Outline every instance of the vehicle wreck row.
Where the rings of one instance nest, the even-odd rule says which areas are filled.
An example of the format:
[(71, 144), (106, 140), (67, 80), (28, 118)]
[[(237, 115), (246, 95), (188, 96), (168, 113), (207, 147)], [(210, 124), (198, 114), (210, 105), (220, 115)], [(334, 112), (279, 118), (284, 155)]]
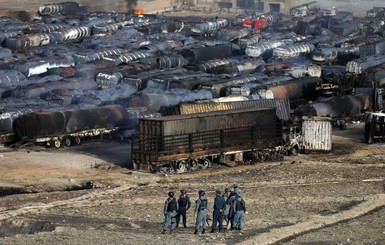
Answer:
[[(232, 15), (227, 13), (216, 17), (186, 17), (174, 12), (159, 14), (145, 14), (106, 12), (90, 12), (74, 1), (41, 6), (37, 11), (38, 16), (27, 22), (4, 16), (0, 22), (0, 92), (1, 96), (0, 115), (0, 142), (10, 145), (23, 141), (59, 146), (68, 144), (78, 137), (86, 137), (91, 130), (94, 136), (107, 134), (120, 139), (133, 139), (133, 161), (138, 169), (174, 171), (181, 172), (228, 161), (247, 162), (246, 156), (254, 156), (254, 161), (262, 161), (268, 154), (261, 150), (270, 149), (300, 150), (301, 146), (290, 143), (304, 127), (300, 127), (302, 116), (323, 117), (346, 121), (365, 112), (376, 112), (383, 109), (385, 50), (385, 27), (377, 16), (380, 10), (368, 12), (367, 17), (357, 18), (347, 11), (326, 11), (302, 6), (293, 9), (292, 14), (246, 12)], [(162, 112), (176, 112), (174, 108), (187, 103), (211, 109), (206, 112), (190, 109), (198, 114), (187, 116), (180, 111), (175, 115), (161, 116)], [(197, 119), (208, 123), (194, 126), (192, 131), (149, 134), (158, 127), (177, 130)], [(241, 110), (254, 115), (244, 126), (241, 117), (235, 116), (226, 125), (211, 116), (223, 116), (223, 122)], [(97, 113), (107, 113), (106, 106), (120, 112), (123, 123), (115, 124), (116, 118), (103, 118)], [(73, 110), (80, 115), (95, 110), (89, 117), (80, 116), (73, 120), (69, 131), (66, 114)], [(325, 124), (325, 134), (330, 134), (329, 120), (317, 119), (316, 123)], [(376, 135), (384, 131), (376, 124), (371, 129)], [(22, 122), (27, 118), (35, 118), (28, 128)], [(321, 145), (319, 150), (330, 150), (332, 145)], [(312, 147), (317, 151), (317, 142), (311, 142)], [(88, 121), (91, 117), (96, 121), (91, 125)], [(49, 117), (37, 123), (45, 114)], [(172, 144), (175, 140), (181, 143), (177, 146)], [(256, 125), (267, 120), (271, 123)], [(40, 135), (31, 134), (35, 129)]]

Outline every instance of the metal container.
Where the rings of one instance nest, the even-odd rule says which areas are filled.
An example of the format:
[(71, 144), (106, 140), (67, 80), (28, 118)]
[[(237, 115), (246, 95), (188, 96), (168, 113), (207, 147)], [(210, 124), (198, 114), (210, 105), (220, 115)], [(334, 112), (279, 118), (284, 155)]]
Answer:
[(231, 56), (231, 51), (232, 45), (230, 44), (222, 44), (218, 45), (198, 48), (197, 48), (185, 50), (181, 53), (185, 58), (189, 58), (192, 61), (198, 62), (199, 61), (206, 61), (215, 59), (219, 59), (226, 58), (230, 56)]
[(276, 99), (283, 98), (288, 98), (293, 100), (307, 97), (314, 97), (317, 93), (316, 88), (318, 84), (322, 83), (322, 79), (317, 77), (305, 77), (289, 81), (276, 85), (272, 85), (268, 87), (268, 90), (272, 92), (272, 93)]
[(199, 132), (203, 132), (215, 130), (220, 130), (234, 128), (241, 128), (255, 125), (260, 126), (260, 130), (263, 130), (262, 125), (275, 127), (276, 113), (274, 108), (257, 109), (248, 107), (236, 110), (213, 111), (213, 112), (190, 114), (185, 115), (169, 116), (157, 118), (144, 119), (140, 119), (139, 125), (142, 137), (157, 136), (162, 136), (187, 134)]
[(332, 151), (332, 123), (330, 118), (324, 117), (317, 117), (311, 118), (303, 117), (302, 127), (303, 145), (306, 150), (325, 151)]

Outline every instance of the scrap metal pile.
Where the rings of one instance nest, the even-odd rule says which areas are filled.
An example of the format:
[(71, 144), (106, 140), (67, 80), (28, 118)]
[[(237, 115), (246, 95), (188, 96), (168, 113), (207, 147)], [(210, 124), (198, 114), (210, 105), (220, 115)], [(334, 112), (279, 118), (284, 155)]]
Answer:
[[(38, 10), (38, 17), (28, 22), (6, 17), (0, 18), (0, 138), (2, 143), (8, 143), (22, 138), (26, 135), (15, 135), (14, 121), (21, 116), (33, 112), (64, 112), (70, 110), (80, 110), (114, 104), (121, 105), (129, 111), (126, 128), (135, 129), (138, 125), (132, 118), (157, 115), (162, 109), (175, 106), (180, 103), (242, 96), (243, 100), (280, 99), (289, 98), (291, 105), (300, 115), (341, 117), (354, 116), (357, 112), (382, 109), (382, 101), (373, 95), (382, 95), (385, 54), (385, 25), (383, 19), (383, 8), (375, 8), (369, 12), (366, 18), (358, 19), (346, 12), (309, 11), (291, 16), (275, 13), (267, 13), (262, 16), (239, 16), (208, 18), (169, 17), (163, 15), (105, 12), (84, 12), (75, 1), (42, 6)], [(265, 18), (261, 29), (241, 25), (247, 19), (252, 20)], [(357, 88), (365, 88), (365, 94), (354, 94)]]

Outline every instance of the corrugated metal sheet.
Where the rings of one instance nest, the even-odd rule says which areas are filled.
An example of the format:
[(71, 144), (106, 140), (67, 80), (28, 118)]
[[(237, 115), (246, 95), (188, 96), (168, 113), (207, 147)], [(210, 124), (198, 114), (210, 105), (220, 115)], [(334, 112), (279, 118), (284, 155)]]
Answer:
[(202, 132), (234, 128), (240, 128), (252, 126), (257, 126), (258, 131), (268, 127), (276, 127), (276, 123), (275, 108), (269, 108), (262, 109), (252, 108), (243, 108), (241, 109), (209, 112), (184, 115), (168, 116), (157, 118), (140, 119), (139, 125), (142, 136), (154, 136), (156, 135), (161, 136), (187, 134), (198, 132)]
[(304, 118), (302, 126), (303, 144), (306, 150), (331, 151), (332, 147), (332, 124), (330, 118), (322, 117), (317, 117), (313, 118)]
[(173, 112), (178, 113), (182, 115), (196, 113), (225, 110), (237, 109), (249, 107), (260, 108), (276, 108), (276, 113), (278, 118), (287, 122), (290, 118), (290, 103), (288, 99), (265, 99), (263, 100), (252, 100), (244, 101), (222, 102), (195, 103), (182, 103), (178, 105), (179, 109)]

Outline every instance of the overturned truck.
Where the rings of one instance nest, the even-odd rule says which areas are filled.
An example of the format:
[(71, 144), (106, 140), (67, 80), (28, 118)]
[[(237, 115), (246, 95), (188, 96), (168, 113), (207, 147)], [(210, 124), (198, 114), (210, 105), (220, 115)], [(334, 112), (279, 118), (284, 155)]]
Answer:
[(277, 117), (275, 108), (254, 108), (246, 108), (181, 115), (142, 119), (139, 120), (139, 136), (132, 141), (132, 162), (135, 169), (154, 172), (182, 172), (213, 167), (213, 163), (222, 164), (232, 162), (258, 161), (265, 161), (279, 157), (286, 151), (282, 124), (281, 120)]

